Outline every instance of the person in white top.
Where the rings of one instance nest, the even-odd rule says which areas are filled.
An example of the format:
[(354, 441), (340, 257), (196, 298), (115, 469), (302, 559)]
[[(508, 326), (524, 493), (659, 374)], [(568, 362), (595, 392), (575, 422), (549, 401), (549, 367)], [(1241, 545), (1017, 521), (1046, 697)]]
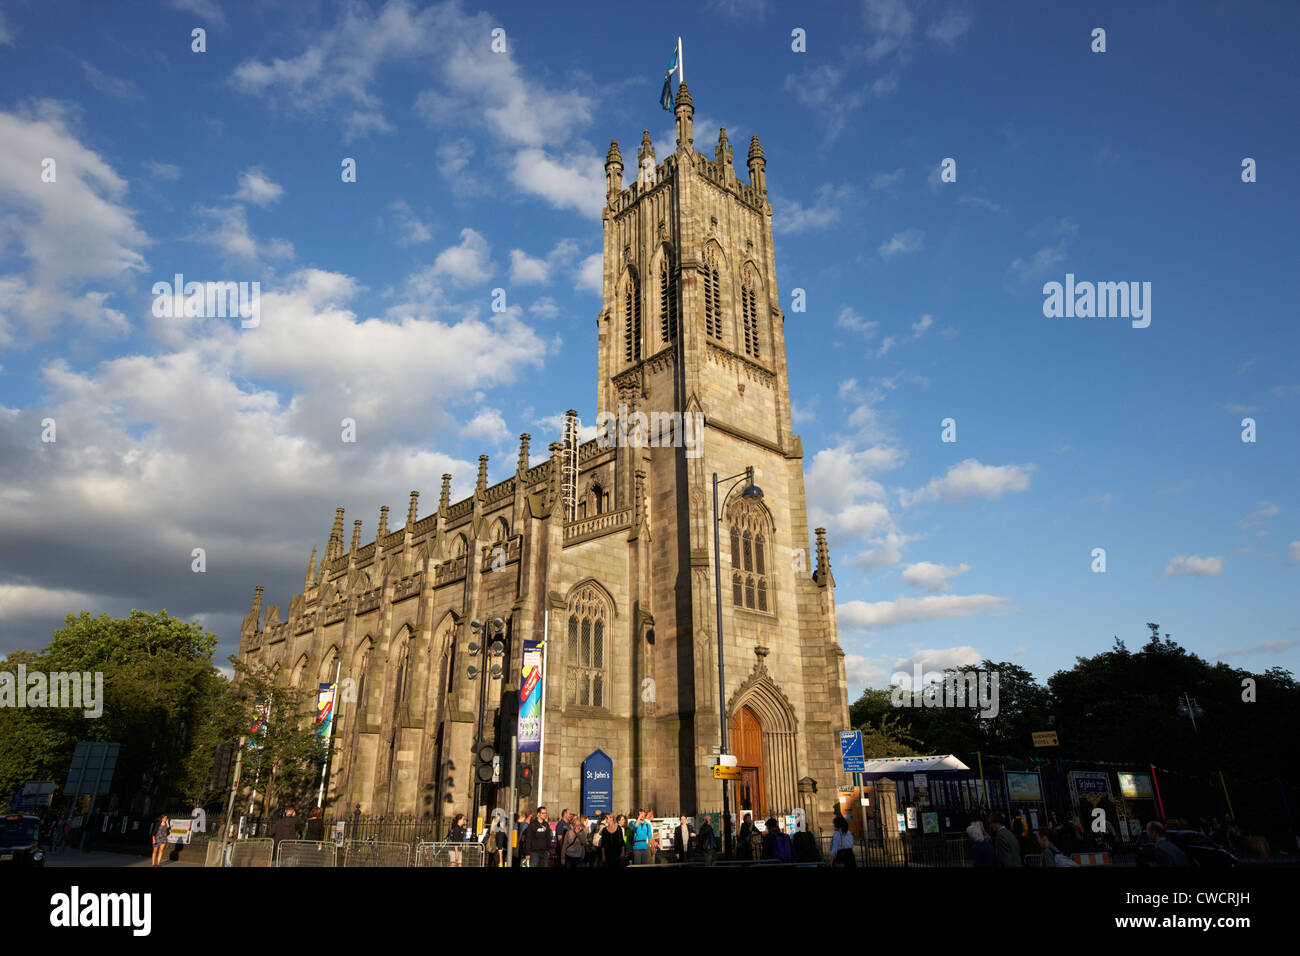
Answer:
[(830, 849), (830, 854), (833, 866), (856, 866), (856, 859), (853, 851), (854, 839), (849, 829), (848, 820), (841, 815), (836, 815), (834, 822), (835, 832), (832, 838)]

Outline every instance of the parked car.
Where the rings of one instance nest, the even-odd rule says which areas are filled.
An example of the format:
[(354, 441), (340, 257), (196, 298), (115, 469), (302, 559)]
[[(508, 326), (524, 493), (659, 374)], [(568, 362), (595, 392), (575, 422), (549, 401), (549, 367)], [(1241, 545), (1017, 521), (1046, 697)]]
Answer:
[(0, 866), (26, 867), (31, 866), (43, 866), (45, 861), (45, 853), (40, 847), (40, 818), (33, 815), (13, 814), (0, 819)]
[[(1238, 861), (1234, 854), (1213, 842), (1209, 837), (1197, 830), (1168, 830), (1165, 835), (1187, 855), (1192, 866), (1199, 868), (1219, 868), (1238, 866)], [(1138, 846), (1137, 861), (1140, 866), (1154, 866), (1153, 847), (1148, 842)]]

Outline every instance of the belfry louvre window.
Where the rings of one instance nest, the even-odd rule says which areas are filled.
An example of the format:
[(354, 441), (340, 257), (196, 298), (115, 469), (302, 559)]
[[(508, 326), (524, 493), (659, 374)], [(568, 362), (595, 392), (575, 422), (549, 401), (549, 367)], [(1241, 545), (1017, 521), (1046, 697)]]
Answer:
[(750, 356), (756, 358), (760, 357), (756, 295), (752, 285), (747, 284), (742, 288), (741, 295), (745, 353)]
[(629, 363), (641, 360), (641, 311), (639, 286), (635, 278), (630, 276), (626, 287), (624, 309), (625, 359)]
[(609, 612), (607, 603), (596, 587), (586, 586), (579, 590), (569, 604), (567, 648), (569, 669), (567, 684), (568, 703), (583, 706), (606, 707), (607, 670), (606, 665), (606, 633), (608, 628)]
[(670, 344), (676, 339), (678, 324), (678, 307), (677, 284), (673, 259), (671, 252), (665, 251), (659, 269), (660, 291), (659, 301), (660, 307), (660, 330), (663, 343)]
[(730, 530), (733, 606), (761, 611), (769, 611), (769, 587), (766, 570), (769, 563), (766, 552), (770, 539), (761, 512), (750, 508), (733, 510)]
[(704, 271), (704, 303), (706, 336), (722, 341), (722, 331), (722, 314), (720, 274), (716, 254), (712, 249), (706, 247)]

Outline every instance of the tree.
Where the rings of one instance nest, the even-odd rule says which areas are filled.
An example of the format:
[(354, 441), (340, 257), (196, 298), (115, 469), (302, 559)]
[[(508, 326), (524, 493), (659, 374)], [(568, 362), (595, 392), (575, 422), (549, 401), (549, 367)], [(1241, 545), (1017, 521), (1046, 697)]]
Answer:
[[(267, 809), (292, 806), (299, 809), (315, 801), (324, 755), (314, 727), (315, 703), (313, 690), (288, 686), (280, 682), (274, 674), (263, 667), (234, 660), (236, 679), (226, 702), (223, 720), (235, 719), (250, 738), (245, 754), (242, 787), (251, 793), (254, 785), (262, 796), (256, 808), (249, 808), (264, 816)], [(258, 733), (253, 733), (255, 723), (262, 723)]]

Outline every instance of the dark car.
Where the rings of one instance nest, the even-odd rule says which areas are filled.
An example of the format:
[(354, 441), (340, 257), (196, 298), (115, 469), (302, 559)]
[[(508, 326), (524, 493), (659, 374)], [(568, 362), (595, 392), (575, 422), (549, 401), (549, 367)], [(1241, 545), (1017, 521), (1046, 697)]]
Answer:
[[(1186, 854), (1192, 867), (1199, 868), (1220, 868), (1237, 866), (1238, 862), (1234, 854), (1214, 843), (1207, 835), (1195, 830), (1168, 830), (1165, 835)], [(1154, 851), (1151, 844), (1145, 843), (1138, 846), (1138, 864), (1144, 866), (1154, 866)]]
[(44, 866), (45, 855), (39, 844), (40, 819), (32, 815), (13, 814), (0, 819), (0, 866)]

